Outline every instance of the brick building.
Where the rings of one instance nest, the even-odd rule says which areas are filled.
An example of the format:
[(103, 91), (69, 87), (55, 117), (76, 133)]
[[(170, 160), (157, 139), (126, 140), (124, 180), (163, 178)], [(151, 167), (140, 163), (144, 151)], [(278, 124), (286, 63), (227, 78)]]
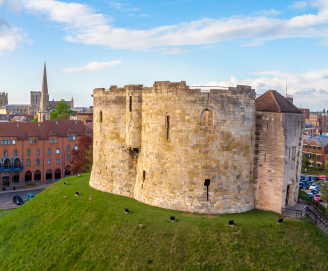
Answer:
[(300, 111), (304, 114), (306, 119), (310, 119), (310, 109), (306, 108), (299, 108)]
[(305, 156), (309, 157), (310, 162), (310, 166), (313, 167), (315, 163), (317, 167), (325, 168), (325, 166), (328, 161), (328, 137), (326, 136), (311, 137), (305, 136), (303, 140), (303, 146), (302, 153), (304, 158)]
[(45, 121), (41, 123), (25, 122), (16, 123), (10, 122), (0, 123), (0, 177), (1, 185), (23, 185), (29, 183), (44, 183), (53, 182), (70, 175), (70, 151), (74, 148), (78, 148), (78, 139), (85, 135), (92, 136), (92, 129), (77, 121), (65, 120), (59, 120), (57, 121)]

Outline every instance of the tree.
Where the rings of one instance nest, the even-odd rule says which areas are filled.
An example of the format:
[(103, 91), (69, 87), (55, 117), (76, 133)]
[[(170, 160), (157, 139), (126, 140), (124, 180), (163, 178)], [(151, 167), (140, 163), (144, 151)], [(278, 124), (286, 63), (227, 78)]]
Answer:
[(321, 199), (325, 202), (327, 202), (328, 200), (328, 185), (326, 184), (322, 184), (321, 187), (321, 192), (322, 196), (321, 194)]
[(313, 169), (317, 169), (317, 158), (315, 155), (313, 158)]
[[(54, 112), (50, 113), (50, 120), (61, 119), (69, 119), (69, 115), (73, 113), (74, 113), (70, 108), (66, 101), (62, 99), (56, 103), (56, 109)], [(60, 117), (59, 117), (60, 115), (65, 115)]]
[(303, 166), (307, 168), (310, 163), (308, 156), (304, 156), (302, 159), (302, 162)]
[(38, 122), (38, 116), (37, 114), (35, 118), (30, 121), (32, 122)]
[(78, 148), (77, 150), (73, 149), (71, 150), (70, 157), (71, 157), (70, 162), (72, 166), (72, 170), (73, 174), (91, 172), (93, 160), (93, 138), (89, 136), (84, 136), (78, 139)]

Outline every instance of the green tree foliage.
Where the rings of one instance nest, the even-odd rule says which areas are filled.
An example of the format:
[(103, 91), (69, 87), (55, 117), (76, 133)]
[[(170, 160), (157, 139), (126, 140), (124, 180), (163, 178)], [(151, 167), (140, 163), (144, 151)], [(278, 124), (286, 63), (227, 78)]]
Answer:
[(70, 108), (68, 104), (67, 104), (65, 100), (61, 99), (61, 101), (57, 102), (56, 105), (56, 109), (54, 112), (50, 113), (50, 120), (65, 120), (69, 119), (70, 114), (74, 113)]
[(313, 169), (317, 169), (317, 158), (315, 155), (313, 158)]
[(72, 166), (72, 170), (73, 174), (80, 173), (84, 173), (91, 172), (93, 160), (93, 138), (89, 136), (84, 136), (78, 139), (78, 150), (72, 149), (70, 154), (70, 158), (71, 156), (70, 162)]
[(321, 199), (325, 202), (327, 202), (328, 200), (328, 186), (327, 184), (323, 184), (322, 186), (321, 184), (321, 192), (322, 196), (321, 194)]
[(310, 162), (308, 156), (304, 156), (302, 159), (303, 168), (304, 167), (308, 168), (307, 167), (309, 166)]
[(38, 116), (37, 114), (35, 118), (30, 121), (32, 122), (38, 122)]

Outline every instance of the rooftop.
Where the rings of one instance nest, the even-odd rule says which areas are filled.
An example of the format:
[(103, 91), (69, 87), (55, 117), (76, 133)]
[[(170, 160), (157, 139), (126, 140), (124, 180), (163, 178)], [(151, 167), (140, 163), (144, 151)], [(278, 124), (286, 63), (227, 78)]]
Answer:
[(302, 114), (302, 113), (296, 106), (275, 90), (269, 90), (259, 97), (255, 99), (256, 111), (272, 112), (283, 113), (293, 113)]

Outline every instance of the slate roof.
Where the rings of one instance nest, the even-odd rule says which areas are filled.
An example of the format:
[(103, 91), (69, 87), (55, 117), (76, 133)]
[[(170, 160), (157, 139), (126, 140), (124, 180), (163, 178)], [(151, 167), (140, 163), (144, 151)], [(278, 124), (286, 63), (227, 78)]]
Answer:
[(275, 90), (269, 90), (262, 95), (256, 99), (255, 98), (256, 111), (272, 112), (283, 113), (293, 113), (302, 114), (301, 110), (300, 110), (283, 96)]
[(319, 147), (324, 147), (328, 145), (328, 137), (321, 136), (315, 137), (308, 136), (304, 136), (304, 138), (308, 143), (309, 144), (314, 141), (316, 142)]
[(23, 122), (19, 123), (11, 122), (6, 122), (0, 123), (0, 137), (16, 137), (17, 139), (26, 140), (30, 136), (37, 137), (40, 139), (49, 139), (50, 132), (55, 133), (59, 137), (66, 137), (69, 129), (73, 130), (78, 136), (82, 136), (86, 134), (87, 128), (83, 123), (79, 121), (69, 120), (50, 120), (39, 123), (37, 122)]

